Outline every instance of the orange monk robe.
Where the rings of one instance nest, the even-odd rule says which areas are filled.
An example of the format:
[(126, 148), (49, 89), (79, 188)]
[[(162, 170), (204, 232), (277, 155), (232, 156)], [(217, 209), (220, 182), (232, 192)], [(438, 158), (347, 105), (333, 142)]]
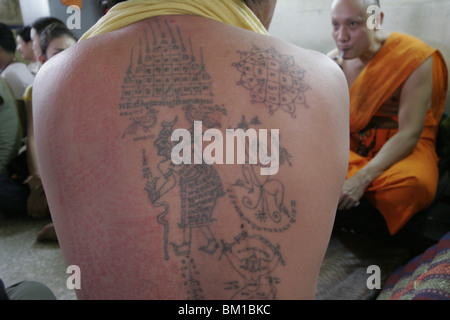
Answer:
[(448, 76), (445, 62), (440, 52), (430, 47), (418, 39), (410, 36), (398, 33), (392, 33), (379, 51), (358, 77), (350, 89), (350, 121), (351, 143), (350, 159), (347, 178), (352, 176), (366, 165), (376, 154), (387, 140), (396, 133), (399, 129), (379, 129), (370, 131), (376, 138), (374, 147), (364, 158), (356, 153), (361, 136), (360, 133), (367, 127), (374, 115), (388, 117), (398, 123), (398, 115), (379, 114), (379, 108), (392, 96), (414, 71), (429, 57), (433, 56), (433, 74), (432, 105), (426, 114), (425, 126), (415, 149), (408, 157), (393, 165), (368, 186), (365, 196), (378, 210), (383, 216), (392, 235), (398, 232), (411, 217), (419, 211), (426, 208), (433, 202), (436, 192), (438, 180), (438, 157), (435, 150), (436, 137), (439, 123), (444, 109), (448, 83)]

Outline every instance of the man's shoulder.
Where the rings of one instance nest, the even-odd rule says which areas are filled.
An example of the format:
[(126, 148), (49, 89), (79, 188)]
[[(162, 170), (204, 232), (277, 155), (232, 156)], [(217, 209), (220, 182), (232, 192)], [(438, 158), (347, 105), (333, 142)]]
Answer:
[(394, 48), (396, 47), (400, 48), (407, 47), (411, 50), (418, 51), (430, 51), (436, 50), (433, 48), (423, 40), (420, 38), (406, 33), (396, 32), (391, 32), (387, 38), (387, 40), (391, 43)]
[(6, 105), (8, 105), (8, 103), (5, 103), (5, 101), (10, 102), (8, 101), (14, 102), (14, 97), (10, 87), (9, 86), (7, 80), (2, 77), (0, 77), (0, 95), (3, 99), (4, 101), (2, 102)]
[(34, 77), (30, 71), (24, 63), (20, 62), (17, 62), (10, 65), (3, 71), (2, 76), (6, 78), (11, 77), (18, 77), (22, 79), (23, 79), (23, 81), (31, 83), (34, 79)]
[[(268, 42), (271, 48), (274, 48), (287, 57), (294, 60), (299, 65), (304, 67), (308, 71), (309, 69), (310, 76), (323, 76), (322, 72), (327, 72), (330, 77), (342, 75), (342, 71), (336, 63), (331, 57), (336, 54), (337, 50), (333, 50), (326, 54), (315, 50), (301, 47), (277, 38), (267, 37), (272, 40)], [(327, 80), (325, 78), (321, 80)]]
[(27, 66), (25, 63), (21, 62), (17, 62), (10, 64), (5, 70), (5, 71), (14, 72), (22, 72), (26, 74), (31, 73), (27, 67)]

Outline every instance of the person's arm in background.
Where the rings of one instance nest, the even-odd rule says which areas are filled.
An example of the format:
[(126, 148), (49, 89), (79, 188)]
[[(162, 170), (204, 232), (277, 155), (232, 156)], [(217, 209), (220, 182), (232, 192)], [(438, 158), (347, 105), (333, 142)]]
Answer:
[(38, 167), (35, 142), (32, 107), (32, 86), (27, 88), (24, 96), (27, 118), (27, 162), (29, 173), (28, 177), (24, 183), (29, 185), (30, 191), (30, 195), (28, 199), (28, 214), (33, 217), (38, 218), (44, 218), (49, 215), (49, 211), (47, 202), (41, 179)]

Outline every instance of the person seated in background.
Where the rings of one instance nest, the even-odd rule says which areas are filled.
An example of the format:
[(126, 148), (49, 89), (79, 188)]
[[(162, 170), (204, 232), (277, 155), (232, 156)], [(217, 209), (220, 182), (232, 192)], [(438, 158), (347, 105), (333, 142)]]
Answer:
[(15, 57), (16, 51), (16, 41), (13, 33), (7, 25), (3, 23), (0, 23), (0, 76), (6, 80), (14, 95), (16, 100), (20, 101), (27, 87), (34, 82), (34, 77), (25, 64), (20, 62), (17, 62)]
[(22, 97), (26, 87), (34, 81), (34, 77), (24, 64), (15, 61), (16, 42), (13, 33), (6, 24), (0, 23), (0, 125), (0, 210), (2, 217), (7, 217), (11, 215), (26, 214), (27, 210), (27, 199), (29, 195), (29, 187), (23, 184), (26, 174), (26, 162), (20, 154), (22, 143), (25, 133), (25, 115), (21, 119), (19, 111), (24, 113), (24, 103)]
[[(358, 206), (363, 197), (371, 203), (383, 216), (390, 235), (396, 234), (414, 214), (430, 206), (435, 197), (438, 181), (438, 157), (435, 150), (438, 126), (443, 112), (448, 84), (447, 69), (441, 53), (418, 39), (408, 35), (395, 32), (389, 32), (381, 29), (384, 14), (381, 10), (374, 21), (369, 6), (374, 5), (380, 8), (379, 0), (334, 0), (331, 7), (332, 17), (333, 35), (337, 48), (329, 53), (330, 57), (337, 60), (345, 74), (350, 88), (350, 155), (347, 178), (343, 186), (338, 208), (341, 212)], [(344, 213), (338, 212), (337, 219)]]
[[(348, 119), (348, 89), (343, 72), (327, 56), (269, 36), (267, 32), (277, 0), (196, 0), (134, 0), (118, 3), (74, 46), (46, 62), (37, 75), (33, 91), (33, 114), (38, 163), (60, 245), (68, 265), (77, 265), (82, 272), (81, 287), (76, 293), (79, 299), (314, 299), (320, 267), (328, 245), (339, 198), (348, 163), (349, 126)], [(271, 157), (262, 155), (258, 163), (230, 164), (236, 157), (227, 153), (228, 164), (220, 165), (220, 134), (224, 135), (227, 129), (250, 133), (260, 131), (260, 153), (268, 145), (263, 130), (270, 130)], [(195, 132), (197, 138), (206, 128), (204, 141), (215, 135), (215, 152), (205, 143), (205, 160), (192, 164), (188, 160), (192, 144), (186, 135)], [(178, 163), (173, 135), (182, 132), (186, 162)], [(218, 157), (211, 165), (208, 150)], [(273, 164), (266, 167), (268, 157)], [(245, 156), (244, 149), (237, 157)]]
[(42, 283), (34, 281), (27, 281), (29, 280), (22, 281), (10, 286), (6, 287), (2, 279), (0, 277), (0, 301), (12, 300), (21, 301), (28, 301), (37, 300), (41, 301), (46, 300), (57, 300), (56, 297), (50, 288), (46, 285)]
[(17, 51), (21, 53), (22, 58), (29, 62), (27, 66), (31, 73), (35, 76), (37, 73), (41, 65), (41, 63), (36, 56), (33, 49), (32, 44), (33, 43), (30, 36), (31, 26), (25, 26), (17, 31), (16, 42), (17, 40)]
[(32, 46), (34, 53), (36, 57), (41, 63), (45, 62), (41, 48), (40, 35), (45, 29), (47, 27), (53, 23), (59, 24), (64, 27), (66, 25), (60, 20), (56, 18), (52, 17), (43, 17), (38, 19), (31, 24), (30, 37), (32, 42)]
[(46, 27), (40, 35), (40, 46), (44, 63), (53, 57), (65, 50), (76, 44), (78, 40), (72, 32), (72, 31), (65, 26), (58, 23), (53, 23)]
[[(32, 111), (32, 92), (33, 84), (30, 84), (26, 89), (22, 98), (25, 104), (27, 122), (27, 153), (26, 151), (28, 175), (24, 183), (28, 185), (30, 189), (30, 194), (28, 198), (28, 214), (32, 217), (40, 219), (49, 217), (50, 213), (41, 180), (36, 160), (34, 142), (34, 135)], [(40, 36), (49, 25), (56, 24), (64, 28), (66, 28), (63, 22), (56, 18), (52, 17), (44, 17), (38, 19), (31, 24), (30, 35), (32, 42), (32, 47), (35, 57), (43, 64), (46, 60), (43, 56), (41, 45), (41, 40)], [(37, 239), (40, 239), (39, 234)]]
[[(25, 182), (30, 186), (31, 194), (34, 195), (30, 200), (29, 215), (38, 218), (46, 218), (50, 213), (47, 201), (39, 172), (36, 155), (33, 119), (32, 96), (32, 86), (29, 86), (24, 95), (24, 100), (26, 105), (27, 115), (28, 132), (27, 141), (27, 159), (29, 175)], [(41, 61), (44, 63), (59, 53), (76, 44), (77, 39), (69, 29), (64, 25), (58, 22), (53, 22), (46, 27), (39, 35), (40, 45)], [(53, 224), (49, 224), (40, 231), (37, 238), (38, 241), (49, 240), (57, 240)]]
[(18, 158), (19, 153), (22, 143), (23, 133), (21, 123), (18, 112), (15, 98), (4, 78), (0, 77), (0, 218), (6, 218), (10, 215), (26, 214), (27, 210), (27, 200), (29, 193), (29, 188), (23, 184), (23, 180), (18, 176), (17, 172), (13, 172), (10, 167), (12, 162)]

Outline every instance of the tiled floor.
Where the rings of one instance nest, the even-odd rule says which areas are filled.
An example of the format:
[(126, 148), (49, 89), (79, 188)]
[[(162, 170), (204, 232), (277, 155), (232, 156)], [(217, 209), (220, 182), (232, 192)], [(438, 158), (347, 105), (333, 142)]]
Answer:
[(58, 300), (72, 300), (76, 299), (75, 292), (67, 288), (66, 281), (69, 275), (59, 246), (56, 242), (37, 242), (36, 237), (38, 233), (45, 225), (49, 223), (49, 220), (39, 221), (24, 217), (18, 218), (11, 218), (4, 220), (0, 220), (0, 277), (7, 287), (24, 280), (28, 280), (40, 282), (48, 286), (53, 292)]
[[(20, 217), (0, 220), (0, 277), (7, 287), (24, 280), (30, 280), (40, 282), (48, 286), (53, 292), (58, 300), (75, 300), (76, 296), (74, 291), (67, 288), (66, 282), (69, 276), (61, 250), (57, 242), (36, 242), (37, 233), (51, 220), (36, 220), (26, 217)], [(375, 240), (353, 234), (343, 233), (337, 233), (332, 236), (321, 270), (316, 298), (320, 300), (337, 299), (347, 300), (360, 299), (373, 299), (378, 292), (368, 289), (366, 285), (367, 275), (367, 267), (371, 265), (378, 265), (383, 269), (383, 277), (388, 276), (396, 267), (407, 261), (406, 250), (390, 245), (385, 245)]]

